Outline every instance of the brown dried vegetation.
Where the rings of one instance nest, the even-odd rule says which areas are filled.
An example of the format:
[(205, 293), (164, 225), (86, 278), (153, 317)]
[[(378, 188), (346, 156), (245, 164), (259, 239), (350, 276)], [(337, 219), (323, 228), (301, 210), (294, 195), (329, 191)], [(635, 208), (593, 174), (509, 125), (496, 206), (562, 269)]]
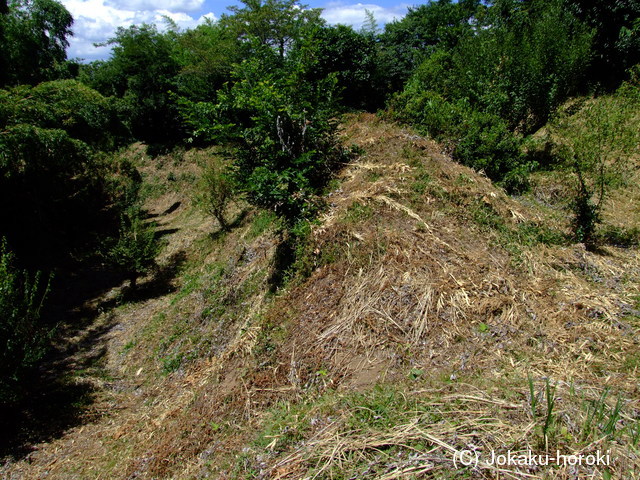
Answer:
[[(164, 262), (182, 251), (187, 259), (168, 294), (128, 304), (107, 313), (118, 325), (103, 338), (108, 352), (106, 369), (116, 380), (104, 386), (94, 407), (101, 417), (37, 448), (28, 458), (0, 469), (7, 478), (607, 478), (599, 468), (519, 469), (481, 464), (477, 470), (453, 468), (452, 458), (459, 449), (563, 450), (567, 454), (612, 450), (611, 478), (637, 478), (640, 462), (633, 428), (639, 428), (638, 349), (640, 264), (637, 249), (608, 247), (595, 254), (581, 246), (544, 240), (545, 228), (553, 228), (557, 238), (568, 231), (568, 216), (549, 199), (563, 190), (547, 178), (539, 182), (532, 195), (519, 200), (508, 197), (485, 177), (450, 160), (436, 143), (368, 114), (347, 117), (343, 130), (344, 143), (358, 145), (365, 152), (340, 173), (340, 184), (327, 196), (328, 208), (299, 252), (309, 276), (295, 278), (275, 296), (268, 293), (268, 279), (277, 240), (272, 224), (255, 233), (260, 214), (251, 210), (231, 232), (212, 238), (216, 225), (190, 206), (188, 194), (179, 189), (162, 193), (149, 205), (169, 233)], [(612, 412), (617, 398), (622, 406), (611, 436), (585, 430), (591, 407), (602, 398), (603, 411)], [(360, 414), (382, 399), (386, 409), (358, 424)], [(555, 411), (545, 409), (545, 384), (554, 386)], [(615, 212), (635, 207), (616, 194)], [(540, 417), (554, 416), (554, 429), (541, 430)], [(182, 173), (192, 168), (187, 158), (175, 168)], [(181, 208), (162, 216), (178, 201)], [(542, 401), (531, 400), (530, 386)]]

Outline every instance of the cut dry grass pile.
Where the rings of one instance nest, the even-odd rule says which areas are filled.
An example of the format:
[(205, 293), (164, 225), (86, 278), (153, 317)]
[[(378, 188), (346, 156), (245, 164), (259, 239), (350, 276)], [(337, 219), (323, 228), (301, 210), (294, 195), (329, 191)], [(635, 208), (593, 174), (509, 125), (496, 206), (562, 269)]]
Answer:
[[(448, 159), (436, 144), (369, 114), (349, 117), (344, 126), (344, 143), (358, 145), (366, 152), (341, 173), (340, 186), (327, 196), (329, 207), (299, 251), (309, 277), (298, 278), (276, 296), (268, 296), (267, 278), (277, 243), (268, 217), (251, 214), (230, 234), (213, 241), (205, 232), (212, 227), (184, 203), (166, 229), (189, 224), (188, 239), (175, 232), (167, 234), (170, 245), (181, 245), (188, 257), (172, 293), (116, 311), (125, 329), (110, 341), (110, 366), (130, 389), (111, 400), (112, 414), (44, 447), (28, 466), (24, 461), (10, 471), (62, 478), (637, 478), (640, 406), (637, 377), (640, 360), (638, 349), (640, 267), (636, 248), (608, 248), (596, 254), (562, 239), (568, 222), (556, 205), (542, 206), (537, 199), (510, 199), (485, 177)], [(533, 468), (496, 467), (486, 464), (487, 452), (555, 452), (556, 447), (566, 454), (610, 449), (614, 463), (609, 469)], [(477, 470), (453, 466), (455, 452), (476, 448), (484, 454)]]
[[(621, 443), (637, 441), (637, 430), (631, 429), (618, 435), (617, 442), (604, 436), (592, 435), (587, 429), (592, 413), (590, 405), (602, 405), (604, 421), (621, 420), (614, 412), (616, 407), (596, 397), (587, 400), (571, 386), (559, 384), (553, 388), (554, 400), (560, 403), (551, 412), (550, 427), (543, 433), (547, 407), (531, 410), (531, 397), (522, 385), (503, 380), (488, 379), (479, 388), (466, 383), (448, 384), (440, 382), (441, 387), (416, 390), (409, 385), (374, 389), (364, 394), (344, 394), (322, 398), (301, 415), (299, 411), (278, 422), (289, 427), (267, 435), (261, 446), (259, 468), (251, 471), (258, 478), (290, 479), (297, 478), (517, 478), (576, 478), (576, 470), (562, 461), (550, 461), (551, 469), (544, 465), (501, 465), (494, 462), (492, 453), (502, 455), (510, 451), (515, 456), (532, 454), (555, 456), (558, 450), (585, 457), (606, 451), (612, 461), (610, 467), (588, 466), (580, 470), (580, 478), (594, 478), (607, 471), (619, 478), (631, 478), (635, 467)], [(534, 394), (545, 394), (545, 382), (534, 385)], [(581, 448), (572, 449), (569, 445), (576, 437), (582, 439)], [(504, 399), (504, 393), (498, 387), (511, 391), (511, 399)], [(464, 468), (464, 461), (473, 463), (475, 468)]]
[[(314, 233), (311, 251), (319, 270), (286, 298), (294, 303), (297, 319), (290, 327), (290, 336), (278, 365), (290, 365), (291, 386), (365, 390), (377, 382), (394, 382), (416, 370), (444, 378), (461, 379), (488, 389), (503, 377), (511, 380), (511, 395), (524, 395), (528, 376), (555, 384), (567, 436), (557, 444), (570, 453), (592, 448), (579, 430), (585, 421), (585, 402), (594, 402), (609, 388), (625, 407), (625, 416), (615, 428), (625, 433), (610, 445), (618, 460), (611, 473), (622, 479), (640, 466), (634, 441), (638, 419), (636, 355), (638, 346), (637, 299), (640, 274), (636, 249), (608, 248), (596, 255), (579, 246), (553, 245), (538, 239), (519, 246), (516, 263), (508, 232), (517, 231), (519, 225), (539, 222), (547, 213), (508, 198), (483, 177), (441, 155), (434, 144), (374, 118), (362, 116), (348, 124), (346, 137), (366, 149), (365, 157), (346, 169), (341, 187), (330, 196), (332, 207)], [(329, 433), (306, 445), (294, 457), (268, 462), (272, 473), (293, 462), (288, 478), (306, 478), (308, 470), (327, 477), (322, 465), (344, 464), (344, 452), (377, 450), (376, 442), (413, 423), (405, 422), (379, 433), (361, 432), (365, 437), (373, 435), (369, 447), (357, 432)], [(508, 435), (489, 425), (481, 428), (493, 448), (500, 449), (509, 444), (540, 452), (542, 447), (531, 430), (536, 426), (522, 408), (518, 413), (505, 409), (503, 421)], [(569, 402), (565, 393), (570, 386), (586, 395)], [(464, 415), (470, 422), (482, 422), (483, 417), (464, 407)], [(423, 178), (428, 171), (429, 180), (416, 199), (415, 183)], [(450, 437), (430, 433), (447, 444), (463, 448)], [(553, 470), (550, 477), (570, 478), (570, 472)], [(393, 469), (383, 475), (406, 475)], [(481, 475), (500, 476), (490, 469)], [(428, 474), (440, 479), (440, 470)], [(453, 391), (465, 390), (454, 382)], [(531, 475), (547, 475), (542, 469)], [(302, 472), (296, 462), (304, 462)]]

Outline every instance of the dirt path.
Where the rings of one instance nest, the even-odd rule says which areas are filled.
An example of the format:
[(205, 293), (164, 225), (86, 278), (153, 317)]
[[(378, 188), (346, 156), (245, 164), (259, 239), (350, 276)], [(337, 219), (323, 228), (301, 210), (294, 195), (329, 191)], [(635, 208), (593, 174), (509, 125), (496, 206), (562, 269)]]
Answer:
[[(197, 237), (213, 227), (212, 222), (205, 219), (192, 209), (187, 195), (169, 191), (147, 202), (150, 220), (157, 222), (157, 235), (166, 243), (158, 260), (159, 270), (152, 276), (142, 279), (136, 292), (130, 290), (127, 281), (97, 269), (65, 278), (66, 289), (61, 296), (71, 295), (56, 314), (65, 320), (53, 353), (46, 361), (38, 385), (34, 385), (28, 401), (10, 425), (14, 431), (6, 438), (3, 451), (4, 465), (0, 466), (0, 477), (11, 479), (46, 478), (86, 478), (85, 474), (58, 477), (57, 473), (71, 471), (67, 464), (74, 463), (82, 473), (81, 463), (91, 464), (92, 457), (108, 454), (103, 439), (127, 417), (143, 415), (146, 400), (144, 375), (140, 371), (128, 372), (123, 360), (128, 347), (126, 340), (130, 333), (139, 327), (139, 323), (166, 309), (170, 294), (178, 288), (176, 276), (187, 257), (186, 252)], [(146, 177), (153, 177), (155, 167), (147, 168)], [(73, 309), (67, 307), (77, 301)]]

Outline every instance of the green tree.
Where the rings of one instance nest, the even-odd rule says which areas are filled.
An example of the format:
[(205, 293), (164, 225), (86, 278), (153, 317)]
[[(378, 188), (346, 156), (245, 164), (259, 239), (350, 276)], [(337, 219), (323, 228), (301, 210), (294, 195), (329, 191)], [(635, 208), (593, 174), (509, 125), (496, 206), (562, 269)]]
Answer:
[(565, 0), (564, 4), (575, 16), (583, 21), (594, 30), (592, 61), (588, 72), (591, 84), (601, 84), (606, 88), (615, 88), (626, 78), (626, 71), (640, 62), (640, 2), (636, 0), (596, 1), (588, 0)]
[(304, 75), (304, 69), (298, 59), (288, 59), (293, 65), (286, 65), (282, 70), (273, 72), (259, 60), (255, 58), (242, 63), (235, 72), (238, 80), (229, 92), (219, 95), (218, 110), (236, 125), (227, 130), (237, 147), (236, 166), (239, 180), (253, 203), (273, 210), (286, 219), (291, 221), (311, 216), (315, 212), (314, 198), (329, 177), (338, 152), (334, 136), (336, 125), (331, 121), (335, 110), (336, 79), (334, 75), (313, 83), (307, 82)]
[(477, 21), (475, 16), (483, 14), (480, 0), (462, 0), (455, 3), (451, 0), (442, 0), (434, 1), (430, 0), (427, 4), (409, 8), (407, 15), (401, 19), (388, 23), (381, 37), (385, 59), (385, 66), (391, 90), (396, 91), (400, 89), (420, 63), (437, 50), (444, 50), (449, 51), (455, 48), (461, 40), (474, 34)]
[(181, 137), (182, 133), (177, 111), (169, 93), (180, 70), (180, 66), (174, 55), (176, 43), (173, 32), (160, 33), (155, 26), (144, 25), (125, 28), (120, 27), (113, 38), (105, 44), (114, 46), (111, 57), (107, 62), (99, 62), (83, 70), (81, 80), (107, 97), (113, 95), (123, 99), (127, 107), (131, 131), (135, 138), (151, 143), (168, 143)]
[(242, 61), (240, 46), (232, 31), (219, 23), (207, 19), (205, 23), (177, 35), (177, 45), (174, 51), (174, 55), (179, 66), (180, 70), (174, 81), (177, 93), (194, 101), (205, 101), (215, 97), (216, 92), (229, 80), (233, 65)]
[(340, 152), (334, 135), (336, 126), (332, 119), (336, 112), (336, 73), (313, 79), (311, 73), (317, 65), (318, 47), (311, 34), (324, 25), (317, 10), (309, 10), (291, 0), (270, 0), (265, 2), (247, 1), (244, 8), (232, 8), (233, 15), (224, 16), (220, 22), (232, 31), (242, 46), (245, 59), (233, 70), (230, 83), (218, 92), (215, 101), (197, 102), (182, 98), (181, 105), (183, 116), (195, 136), (211, 141), (227, 143), (233, 150), (235, 180), (251, 203), (271, 209), (292, 224), (297, 220), (311, 216), (317, 210), (317, 194), (328, 179), (332, 167)]
[(42, 81), (58, 78), (64, 70), (69, 37), (72, 33), (73, 18), (63, 5), (55, 0), (13, 0), (6, 6), (1, 7), (6, 13), (0, 12), (0, 21), (3, 46), (2, 53), (4, 67), (2, 85), (14, 85), (22, 83), (36, 84)]
[(274, 68), (272, 61), (279, 53), (263, 45), (263, 55), (244, 60), (233, 73), (233, 86), (219, 92), (217, 103), (183, 101), (183, 111), (187, 122), (192, 128), (195, 135), (232, 145), (235, 175), (239, 188), (245, 192), (250, 202), (272, 210), (290, 222), (313, 215), (317, 208), (316, 195), (328, 179), (333, 165), (340, 155), (335, 136), (336, 125), (332, 118), (336, 111), (336, 82), (335, 75), (310, 83), (306, 77), (305, 59), (310, 58), (300, 51), (300, 57), (289, 56), (280, 68)]
[(6, 236), (20, 258), (36, 267), (60, 265), (75, 248), (86, 248), (93, 233), (108, 222), (108, 205), (113, 201), (107, 179), (115, 168), (104, 154), (98, 152), (98, 148), (113, 148), (120, 142), (112, 133), (121, 127), (111, 102), (96, 92), (74, 81), (56, 81), (43, 83), (35, 87), (21, 86), (0, 92), (0, 202), (11, 207), (0, 210), (0, 235)]
[(274, 50), (280, 59), (283, 59), (291, 47), (303, 36), (306, 29), (325, 23), (320, 17), (321, 9), (310, 9), (305, 5), (300, 4), (298, 0), (242, 0), (243, 7), (235, 6), (229, 7), (230, 14), (221, 15), (220, 24), (229, 29), (242, 44), (251, 51), (256, 47), (259, 52), (261, 47), (265, 46)]
[(112, 150), (122, 145), (127, 139), (128, 133), (120, 117), (119, 105), (111, 98), (106, 98), (96, 91), (75, 80), (57, 80), (59, 81), (44, 82), (34, 87), (24, 85), (0, 92), (0, 124), (5, 125), (30, 124), (41, 128), (64, 129), (70, 137), (81, 141), (97, 149)]
[(340, 103), (349, 108), (376, 110), (384, 105), (385, 90), (383, 82), (384, 72), (377, 43), (374, 36), (356, 32), (350, 26), (338, 25), (334, 27), (322, 27), (315, 29), (301, 42), (295, 47), (305, 52), (308, 57), (305, 75), (309, 82), (315, 82), (320, 81), (332, 74), (336, 76), (338, 92), (340, 96)]
[[(527, 172), (536, 165), (525, 161), (520, 150), (521, 137), (540, 128), (563, 101), (580, 90), (589, 60), (592, 35), (591, 30), (564, 7), (563, 0), (547, 0), (536, 2), (517, 0), (499, 0), (477, 10), (471, 26), (443, 30), (446, 34), (453, 34), (451, 41), (436, 42), (431, 53), (420, 65), (407, 83), (403, 92), (396, 96), (392, 104), (395, 116), (414, 123), (440, 140), (451, 143), (454, 156), (465, 164), (485, 171), (493, 180), (502, 182), (509, 190), (516, 191), (526, 187)], [(440, 7), (451, 7), (450, 2), (437, 2)]]

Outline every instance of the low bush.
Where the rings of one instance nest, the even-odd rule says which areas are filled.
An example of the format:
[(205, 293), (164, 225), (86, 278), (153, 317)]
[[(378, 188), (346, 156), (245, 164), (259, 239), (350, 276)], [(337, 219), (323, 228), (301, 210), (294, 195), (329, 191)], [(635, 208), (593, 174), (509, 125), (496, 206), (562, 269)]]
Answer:
[(15, 267), (15, 258), (8, 248), (6, 240), (2, 239), (0, 243), (0, 404), (12, 403), (20, 399), (20, 384), (26, 370), (40, 360), (46, 351), (53, 329), (40, 322), (40, 312), (48, 291), (49, 282), (39, 273), (32, 275)]

